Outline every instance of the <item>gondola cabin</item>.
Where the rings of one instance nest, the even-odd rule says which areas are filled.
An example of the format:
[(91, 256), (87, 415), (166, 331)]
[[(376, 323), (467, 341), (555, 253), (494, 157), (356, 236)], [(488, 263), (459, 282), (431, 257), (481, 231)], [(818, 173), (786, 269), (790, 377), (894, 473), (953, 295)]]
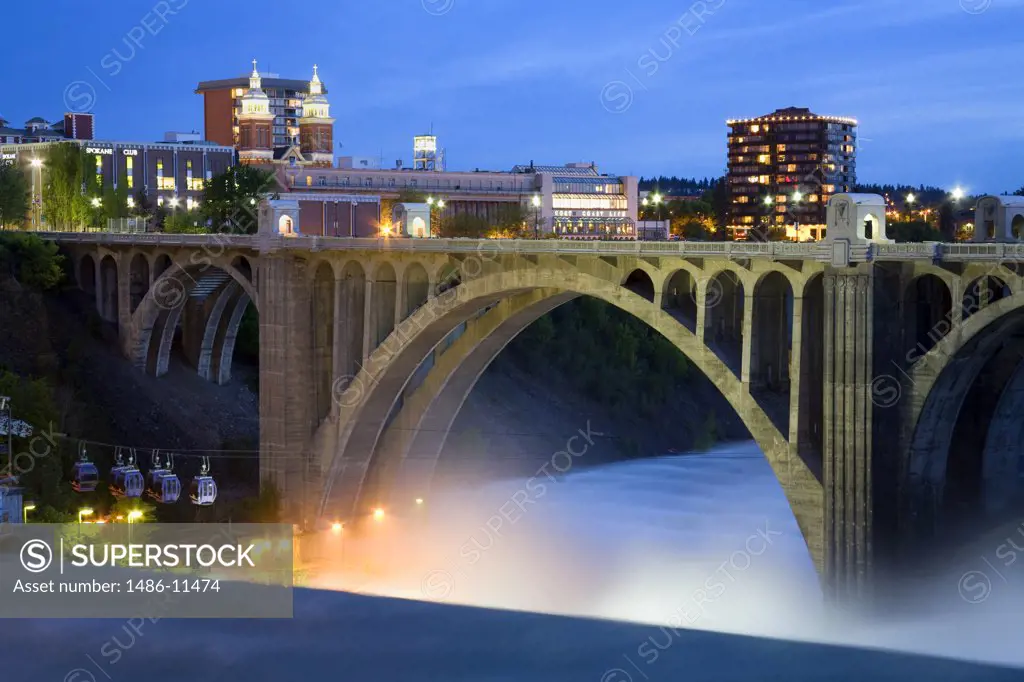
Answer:
[(180, 482), (177, 476), (168, 470), (150, 471), (150, 483), (147, 491), (149, 496), (156, 501), (163, 504), (171, 504), (175, 502), (179, 499), (181, 490)]
[(82, 493), (95, 491), (98, 485), (99, 480), (97, 467), (92, 463), (87, 461), (79, 461), (74, 464), (72, 475), (72, 488), (77, 492)]
[(210, 506), (215, 502), (217, 495), (217, 486), (215, 480), (209, 476), (196, 476), (191, 482), (190, 498), (192, 503), (199, 506)]
[(136, 498), (141, 497), (145, 487), (145, 480), (143, 475), (138, 469), (133, 466), (127, 466), (112, 468), (112, 481), (110, 485), (111, 492), (115, 497)]

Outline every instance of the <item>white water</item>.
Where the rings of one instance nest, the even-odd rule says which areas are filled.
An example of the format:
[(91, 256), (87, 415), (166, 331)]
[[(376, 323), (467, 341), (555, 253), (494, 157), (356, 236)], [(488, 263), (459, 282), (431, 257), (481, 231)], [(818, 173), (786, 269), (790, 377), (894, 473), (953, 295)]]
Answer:
[(587, 616), (795, 640), (878, 648), (1024, 666), (1018, 623), (1024, 600), (1007, 585), (993, 584), (992, 600), (972, 605), (960, 598), (956, 573), (928, 590), (928, 614), (897, 622), (860, 620), (849, 614), (830, 613), (823, 604), (818, 579), (803, 540), (776, 478), (754, 443), (727, 446), (704, 455), (672, 456), (568, 472), (554, 482), (541, 472), (534, 480), (496, 483), (472, 490), (436, 491), (417, 510), (418, 518), (387, 516), (362, 531), (326, 535), (329, 557), (312, 576), (312, 586), (415, 599), (519, 610)]

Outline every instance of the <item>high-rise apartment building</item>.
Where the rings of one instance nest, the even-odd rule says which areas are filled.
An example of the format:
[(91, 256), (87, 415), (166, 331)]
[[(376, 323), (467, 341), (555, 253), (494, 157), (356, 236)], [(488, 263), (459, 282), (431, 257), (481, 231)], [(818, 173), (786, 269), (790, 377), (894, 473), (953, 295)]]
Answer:
[(816, 115), (806, 108), (793, 108), (779, 110), (758, 118), (729, 121), (727, 181), (730, 195), (729, 227), (735, 238), (744, 239), (751, 229), (785, 228), (787, 237), (798, 240), (821, 239), (825, 234), (827, 202), (834, 194), (852, 191), (856, 178), (856, 120), (852, 118)]
[[(204, 96), (205, 139), (226, 146), (239, 146), (241, 133), (238, 118), (243, 108), (243, 99), (249, 90), (251, 75), (247, 74), (236, 78), (200, 82), (195, 92)], [(263, 73), (262, 78), (262, 90), (268, 98), (269, 113), (274, 115), (271, 128), (271, 147), (284, 147), (299, 143), (300, 133), (300, 120), (303, 116), (303, 102), (309, 96), (310, 80), (281, 79), (277, 74)], [(327, 94), (327, 88), (321, 82), (321, 94)]]

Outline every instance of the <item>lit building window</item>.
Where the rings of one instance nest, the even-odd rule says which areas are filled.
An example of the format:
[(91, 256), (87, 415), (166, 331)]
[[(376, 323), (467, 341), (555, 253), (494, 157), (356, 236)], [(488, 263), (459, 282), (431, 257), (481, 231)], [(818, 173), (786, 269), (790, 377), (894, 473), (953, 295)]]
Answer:
[(755, 124), (750, 126), (750, 132), (755, 134), (760, 132), (760, 125)]
[(127, 200), (127, 205), (130, 209), (135, 207), (135, 201), (133, 197), (128, 195)]
[(758, 163), (765, 164), (770, 163), (770, 155), (766, 154), (762, 154), (757, 157), (757, 159)]
[(134, 186), (134, 162), (134, 157), (128, 155), (125, 159), (125, 176), (126, 186), (131, 190)]
[(103, 182), (102, 171), (103, 171), (102, 164), (102, 155), (95, 155), (95, 166), (96, 182), (98, 187), (102, 187)]
[(157, 188), (163, 190), (174, 190), (175, 186), (174, 177), (164, 177), (164, 163), (163, 159), (157, 159), (156, 166)]
[(165, 201), (163, 196), (158, 196), (157, 199), (157, 205), (159, 206), (163, 206)]

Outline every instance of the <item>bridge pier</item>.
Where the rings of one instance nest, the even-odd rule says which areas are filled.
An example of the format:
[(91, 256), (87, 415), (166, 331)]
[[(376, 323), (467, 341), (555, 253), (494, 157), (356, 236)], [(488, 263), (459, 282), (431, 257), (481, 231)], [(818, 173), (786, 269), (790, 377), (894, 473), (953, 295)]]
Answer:
[(884, 380), (892, 370), (893, 352), (900, 347), (899, 324), (899, 298), (890, 295), (899, 289), (899, 275), (882, 265), (867, 264), (846, 268), (827, 268), (824, 277), (824, 427), (823, 460), (825, 563), (825, 585), (829, 596), (838, 600), (856, 600), (870, 598), (876, 575), (878, 553), (888, 549), (884, 536), (896, 531), (895, 502), (898, 486), (892, 469), (898, 461), (899, 419), (895, 403), (885, 391), (898, 389), (895, 382), (888, 387)]
[(258, 263), (259, 281), (265, 285), (259, 288), (260, 332), (260, 478), (261, 490), (273, 485), (280, 494), (282, 518), (294, 521), (312, 521), (308, 504), (316, 495), (310, 484), (315, 477), (310, 466), (310, 440), (317, 423), (313, 380), (312, 293), (305, 260), (271, 252), (260, 258)]

